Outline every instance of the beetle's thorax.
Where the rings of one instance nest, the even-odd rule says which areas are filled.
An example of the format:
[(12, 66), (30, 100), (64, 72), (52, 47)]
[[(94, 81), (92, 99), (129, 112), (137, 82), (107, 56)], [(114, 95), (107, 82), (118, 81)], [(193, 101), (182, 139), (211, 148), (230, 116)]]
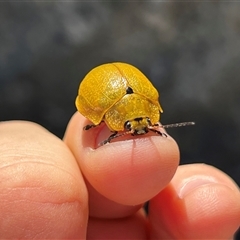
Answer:
[(160, 116), (159, 105), (151, 102), (150, 100), (143, 97), (141, 95), (132, 93), (133, 94), (127, 94), (123, 97), (117, 102), (106, 112), (104, 120), (110, 129), (114, 131), (125, 131), (123, 130), (131, 131), (132, 134), (136, 135), (143, 134), (147, 132), (147, 128), (149, 125), (148, 119), (150, 119), (153, 124), (159, 121)]

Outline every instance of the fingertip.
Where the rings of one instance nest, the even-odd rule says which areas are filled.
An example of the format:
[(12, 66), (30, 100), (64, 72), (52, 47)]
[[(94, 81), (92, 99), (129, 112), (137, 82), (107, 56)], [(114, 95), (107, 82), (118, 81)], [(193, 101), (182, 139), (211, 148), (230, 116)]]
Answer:
[[(178, 164), (178, 158), (177, 154), (173, 154), (174, 150), (172, 149), (173, 145), (166, 140), (165, 140), (163, 144), (161, 139), (152, 139), (152, 137), (146, 137), (137, 139), (115, 142), (99, 148), (95, 151), (88, 152), (86, 161), (84, 157), (81, 166), (85, 175), (91, 184), (102, 194), (112, 200), (122, 204), (131, 205), (140, 204), (150, 199), (165, 187), (174, 175)], [(156, 146), (156, 142), (162, 144), (162, 147), (165, 146), (163, 151), (160, 151)]]
[[(230, 239), (238, 228), (240, 223), (240, 197), (239, 190), (230, 178), (220, 171), (210, 166), (197, 164), (187, 165), (179, 168), (170, 185), (149, 202), (149, 216), (152, 227), (152, 235), (160, 238), (187, 239)], [(187, 187), (187, 184), (192, 185)]]
[(179, 161), (179, 151), (176, 142), (170, 136), (166, 137), (147, 135), (126, 140), (124, 138), (115, 142), (114, 141), (101, 147), (94, 149), (93, 147), (100, 132), (96, 131), (105, 131), (104, 125), (84, 132), (81, 130), (87, 121), (79, 114), (75, 114), (70, 122), (64, 139), (69, 146), (76, 158), (83, 173), (91, 185), (100, 193), (104, 196), (118, 203), (126, 205), (138, 205), (150, 199), (166, 186), (173, 176), (177, 168)]

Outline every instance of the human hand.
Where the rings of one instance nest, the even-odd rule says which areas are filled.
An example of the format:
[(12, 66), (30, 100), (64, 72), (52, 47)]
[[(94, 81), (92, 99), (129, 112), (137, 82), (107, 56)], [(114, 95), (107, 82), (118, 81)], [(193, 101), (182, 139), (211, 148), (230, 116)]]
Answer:
[[(0, 123), (0, 239), (13, 238), (43, 239), (47, 238), (64, 239), (176, 239), (228, 239), (232, 238), (240, 223), (240, 195), (238, 187), (228, 176), (216, 168), (202, 164), (191, 164), (178, 167), (179, 161), (179, 153), (177, 145), (171, 137), (164, 137), (144, 135), (129, 141), (117, 141), (96, 149), (96, 145), (109, 135), (104, 125), (85, 132), (81, 129), (87, 124), (87, 120), (77, 112), (69, 122), (63, 142), (40, 126), (33, 123), (17, 121)], [(145, 201), (149, 201), (149, 215), (145, 215), (142, 206)]]

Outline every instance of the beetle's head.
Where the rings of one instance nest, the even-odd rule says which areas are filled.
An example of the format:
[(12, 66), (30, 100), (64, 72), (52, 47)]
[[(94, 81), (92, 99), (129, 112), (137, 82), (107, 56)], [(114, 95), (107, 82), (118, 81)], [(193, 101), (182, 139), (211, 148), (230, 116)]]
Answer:
[(125, 130), (132, 133), (132, 135), (142, 135), (147, 133), (150, 125), (151, 126), (152, 125), (150, 119), (147, 117), (140, 117), (132, 120), (126, 121), (125, 125), (124, 123)]

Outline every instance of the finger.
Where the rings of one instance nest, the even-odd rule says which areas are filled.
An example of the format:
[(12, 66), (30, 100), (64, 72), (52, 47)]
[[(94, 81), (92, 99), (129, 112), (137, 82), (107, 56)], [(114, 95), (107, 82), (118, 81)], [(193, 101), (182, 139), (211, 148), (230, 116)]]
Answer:
[[(117, 203), (109, 199), (101, 194), (90, 184), (85, 177), (85, 182), (88, 189), (89, 203), (89, 214), (91, 217), (102, 218), (120, 218), (124, 217), (129, 216), (138, 211), (142, 206), (142, 204), (139, 204), (130, 206), (122, 204)], [(68, 125), (64, 138), (65, 142), (76, 156), (80, 162), (81, 157), (84, 150), (82, 139), (82, 127), (86, 125), (86, 120), (80, 114), (76, 113), (71, 120)], [(89, 135), (89, 139), (86, 139), (90, 142), (95, 140), (92, 137), (92, 131), (88, 131)], [(96, 164), (97, 167), (97, 161)]]
[(163, 191), (150, 201), (149, 208), (149, 217), (152, 227), (152, 239), (230, 239), (238, 228), (240, 223), (240, 195), (238, 187), (235, 184), (228, 176), (216, 168), (202, 164), (192, 164), (188, 165), (180, 166), (175, 175), (171, 183)]
[[(73, 117), (68, 126), (65, 136), (65, 141), (78, 161), (81, 169), (88, 182), (92, 185), (94, 189), (106, 198), (118, 203), (125, 205), (136, 205), (141, 204), (151, 198), (159, 192), (166, 186), (173, 176), (176, 170), (179, 160), (179, 153), (178, 148), (175, 142), (170, 136), (166, 137), (145, 135), (141, 137), (136, 137), (129, 140), (117, 139), (119, 140), (95, 149), (96, 139), (102, 138), (102, 134), (105, 134), (106, 129), (102, 126), (91, 129), (87, 131), (82, 130), (87, 123), (86, 119), (82, 117), (78, 112)], [(98, 199), (96, 199), (96, 204), (99, 204)]]
[(131, 205), (125, 205), (117, 203), (105, 197), (94, 189), (91, 185), (86, 179), (85, 181), (89, 195), (89, 214), (91, 217), (98, 218), (110, 219), (114, 218), (114, 219), (118, 218), (122, 218), (128, 216), (130, 216), (137, 212), (143, 205), (144, 204), (140, 204), (129, 206)]
[(90, 218), (88, 226), (87, 239), (139, 239), (137, 240), (143, 239), (147, 240), (147, 224), (146, 219), (142, 212), (139, 212), (128, 218), (121, 219), (107, 220), (109, 219), (103, 220), (96, 218)]
[(33, 123), (21, 121), (0, 122), (0, 210), (0, 238), (5, 239), (12, 238), (16, 239), (25, 238), (33, 239), (38, 238), (70, 238), (72, 237), (84, 239), (86, 235), (87, 219), (88, 215), (86, 187), (74, 157), (64, 143), (59, 139), (38, 125)]

